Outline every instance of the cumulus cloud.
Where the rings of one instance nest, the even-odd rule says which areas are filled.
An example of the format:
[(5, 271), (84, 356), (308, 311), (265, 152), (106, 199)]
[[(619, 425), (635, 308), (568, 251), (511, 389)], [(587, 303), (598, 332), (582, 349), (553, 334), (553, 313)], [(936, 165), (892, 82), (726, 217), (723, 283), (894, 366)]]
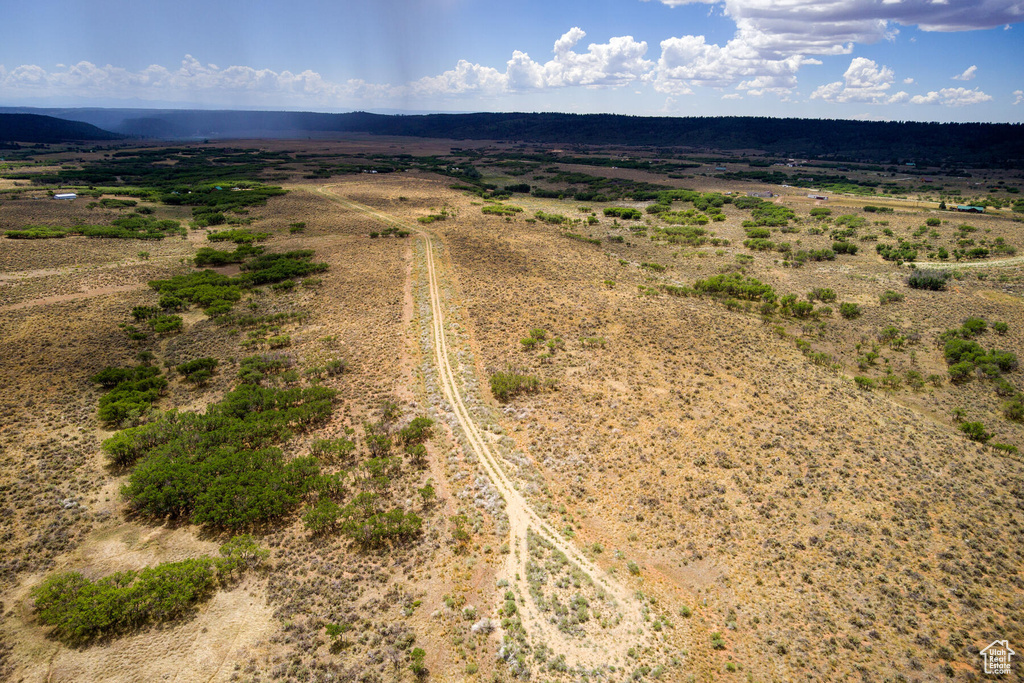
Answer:
[(981, 0), (974, 2), (954, 2), (934, 0), (830, 0), (689, 0), (659, 0), (664, 4), (673, 7), (697, 3), (723, 6), (725, 15), (736, 21), (738, 38), (766, 55), (786, 56), (794, 54), (849, 54), (854, 43), (872, 43), (893, 38), (898, 32), (897, 25), (914, 26), (926, 31), (957, 31), (992, 28), (1021, 21), (1024, 17), (1024, 7), (1020, 0)]
[(877, 63), (867, 58), (857, 57), (852, 60), (850, 65), (844, 74), (844, 80), (820, 86), (812, 94), (810, 98), (842, 103), (851, 102), (864, 102), (881, 103), (888, 100), (888, 91), (894, 81), (894, 71), (886, 66), (879, 67)]
[(908, 100), (913, 104), (940, 104), (946, 106), (954, 107), (971, 105), (993, 100), (991, 96), (977, 89), (959, 88), (944, 88), (937, 91), (931, 91), (924, 95), (917, 95)]
[(241, 101), (247, 104), (277, 103), (283, 95), (292, 96), (309, 103), (330, 104), (350, 97), (386, 96), (394, 90), (389, 85), (375, 85), (356, 80), (340, 84), (329, 82), (316, 72), (308, 70), (297, 73), (240, 66), (219, 67), (214, 64), (203, 64), (191, 55), (187, 55), (175, 70), (154, 64), (139, 71), (132, 71), (111, 65), (101, 66), (85, 61), (48, 71), (38, 65), (21, 65), (8, 71), (0, 67), (0, 92), (14, 96), (41, 97), (61, 96), (153, 99), (182, 101), (213, 98), (233, 102)]
[(707, 43), (704, 36), (685, 36), (661, 41), (662, 54), (651, 78), (657, 91), (672, 93), (690, 92), (693, 85), (721, 88), (732, 86), (756, 95), (772, 92), (779, 94), (787, 92), (796, 87), (796, 73), (803, 64), (821, 64), (818, 60), (796, 55), (783, 59), (767, 59), (740, 40), (731, 40), (724, 46)]
[(617, 87), (639, 80), (653, 67), (653, 62), (644, 58), (648, 48), (646, 41), (637, 42), (630, 36), (613, 37), (606, 43), (590, 43), (585, 52), (576, 51), (577, 46), (587, 33), (578, 27), (573, 27), (559, 38), (553, 45), (553, 58), (545, 62), (534, 61), (527, 53), (516, 50), (506, 64), (504, 73), (491, 67), (460, 61), (455, 69), (445, 72), (439, 76), (420, 79), (409, 86), (412, 93), (419, 95), (439, 95), (477, 92), (488, 94), (577, 86), (600, 87)]
[(1021, 104), (1024, 100), (1024, 91), (1020, 90), (1016, 90), (1012, 93), (1015, 97), (1015, 101), (1012, 103), (1015, 105)]
[(974, 79), (977, 71), (977, 65), (972, 65), (960, 74), (952, 77), (953, 80), (969, 81)]

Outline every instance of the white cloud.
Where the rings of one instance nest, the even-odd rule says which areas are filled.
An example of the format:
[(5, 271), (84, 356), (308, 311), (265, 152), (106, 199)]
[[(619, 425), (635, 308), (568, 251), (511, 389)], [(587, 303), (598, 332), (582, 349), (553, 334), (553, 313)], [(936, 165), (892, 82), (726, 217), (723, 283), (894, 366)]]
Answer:
[(276, 104), (284, 94), (309, 104), (333, 104), (345, 98), (390, 95), (394, 89), (387, 85), (375, 85), (353, 80), (343, 84), (331, 83), (315, 72), (308, 70), (298, 73), (240, 66), (219, 67), (213, 64), (204, 64), (187, 54), (178, 68), (173, 70), (159, 65), (152, 65), (135, 72), (109, 65), (99, 66), (86, 61), (48, 71), (37, 65), (21, 65), (9, 71), (0, 70), (0, 89), (5, 95), (35, 97), (133, 98), (148, 100), (192, 101), (211, 100), (250, 104)]
[(941, 2), (937, 0), (906, 0), (879, 2), (875, 0), (678, 0), (660, 0), (663, 4), (673, 7), (696, 3), (722, 5), (725, 14), (736, 22), (738, 39), (765, 55), (786, 56), (796, 54), (817, 54), (822, 55), (849, 54), (854, 43), (874, 43), (884, 39), (892, 39), (899, 32), (895, 25), (916, 26), (925, 31), (957, 31), (992, 28), (1021, 21), (1024, 17), (1024, 7), (1019, 0), (979, 0), (972, 2)]
[(977, 89), (959, 88), (944, 88), (938, 91), (931, 91), (924, 95), (913, 96), (909, 101), (913, 104), (939, 104), (952, 107), (972, 105), (993, 100), (991, 96)]
[(657, 91), (675, 93), (690, 92), (693, 85), (721, 88), (733, 86), (756, 95), (771, 92), (781, 94), (796, 88), (796, 73), (803, 64), (820, 64), (820, 61), (796, 55), (783, 59), (767, 59), (740, 40), (731, 40), (724, 46), (707, 43), (704, 36), (685, 36), (661, 41), (662, 54), (651, 77)]
[(365, 103), (401, 103), (412, 97), (439, 97), (475, 94), (490, 96), (519, 91), (577, 86), (612, 87), (640, 81), (654, 67), (654, 62), (644, 59), (648, 43), (635, 41), (631, 36), (612, 37), (607, 43), (590, 43), (584, 53), (575, 49), (586, 33), (575, 26), (554, 42), (553, 59), (543, 63), (532, 60), (526, 53), (515, 51), (503, 70), (461, 60), (450, 70), (403, 85), (375, 84), (356, 78), (337, 84), (308, 69), (299, 73), (239, 66), (220, 67), (203, 63), (187, 54), (176, 70), (155, 64), (136, 72), (109, 65), (101, 67), (86, 61), (48, 71), (38, 65), (21, 65), (8, 71), (0, 64), (0, 92), (6, 97), (71, 97), (179, 101), (253, 105), (277, 105), (285, 95), (291, 104), (337, 106)]
[(1024, 91), (1020, 90), (1016, 90), (1012, 93), (1015, 97), (1015, 101), (1012, 103), (1015, 105), (1021, 104), (1024, 100)]
[(653, 62), (643, 59), (648, 47), (646, 42), (637, 42), (630, 36), (613, 37), (606, 43), (591, 43), (583, 53), (574, 50), (586, 34), (581, 28), (573, 27), (554, 43), (554, 58), (544, 63), (535, 61), (526, 53), (516, 50), (507, 62), (505, 72), (461, 60), (455, 69), (436, 77), (425, 78), (412, 84), (412, 91), (417, 94), (459, 94), (478, 91), (492, 93), (578, 86), (601, 87), (621, 86), (641, 79), (653, 66)]
[(968, 81), (972, 80), (975, 78), (978, 66), (972, 65), (960, 74), (952, 77), (953, 80)]
[(827, 101), (844, 103), (849, 102), (866, 102), (881, 103), (887, 100), (887, 92), (895, 79), (893, 70), (885, 66), (880, 67), (872, 60), (858, 56), (852, 60), (850, 65), (844, 74), (844, 81), (836, 82), (821, 86), (812, 93), (811, 99), (822, 99)]

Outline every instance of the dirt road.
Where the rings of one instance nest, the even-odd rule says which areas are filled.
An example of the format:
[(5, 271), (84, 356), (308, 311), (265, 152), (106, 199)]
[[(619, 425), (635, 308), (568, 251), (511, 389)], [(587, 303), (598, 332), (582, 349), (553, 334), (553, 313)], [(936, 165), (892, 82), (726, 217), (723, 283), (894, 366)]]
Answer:
[(544, 641), (557, 652), (565, 654), (568, 661), (586, 666), (596, 666), (608, 662), (613, 655), (621, 655), (630, 647), (646, 640), (647, 635), (637, 602), (629, 591), (614, 581), (536, 512), (504, 470), (501, 462), (489, 446), (467, 407), (459, 387), (451, 359), (456, 356), (449, 347), (445, 326), (446, 302), (442, 299), (438, 272), (440, 268), (434, 258), (434, 236), (428, 232), (372, 208), (347, 199), (325, 186), (318, 191), (350, 209), (374, 218), (386, 224), (412, 232), (424, 240), (429, 286), (434, 359), (443, 395), (451, 407), (467, 443), (493, 485), (504, 498), (510, 529), (510, 548), (504, 574), (510, 585), (518, 586), (520, 595), (527, 595), (525, 563), (530, 554), (527, 545), (527, 530), (531, 529), (564, 555), (593, 581), (595, 585), (613, 597), (621, 616), (621, 621), (613, 628), (605, 629), (601, 634), (601, 644), (591, 643), (589, 648), (558, 631), (529, 599), (523, 604), (524, 623), (541, 632)]

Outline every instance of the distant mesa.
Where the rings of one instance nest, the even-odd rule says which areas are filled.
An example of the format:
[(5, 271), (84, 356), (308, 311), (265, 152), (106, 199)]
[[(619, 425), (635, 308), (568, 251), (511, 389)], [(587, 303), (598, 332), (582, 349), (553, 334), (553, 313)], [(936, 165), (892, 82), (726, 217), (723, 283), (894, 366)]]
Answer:
[(76, 141), (105, 141), (122, 139), (124, 136), (97, 127), (87, 123), (62, 119), (50, 116), (34, 114), (8, 114), (0, 113), (0, 142), (39, 143), (58, 143)]

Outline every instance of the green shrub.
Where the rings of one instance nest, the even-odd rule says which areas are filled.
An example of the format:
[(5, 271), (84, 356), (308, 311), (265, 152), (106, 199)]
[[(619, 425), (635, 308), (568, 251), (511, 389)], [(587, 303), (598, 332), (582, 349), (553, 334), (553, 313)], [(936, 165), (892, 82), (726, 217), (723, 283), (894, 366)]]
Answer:
[(205, 357), (192, 360), (178, 365), (176, 369), (179, 374), (183, 375), (186, 380), (195, 383), (200, 383), (210, 377), (218, 364), (217, 360), (211, 357)]
[(863, 376), (856, 376), (853, 378), (858, 388), (869, 390), (876, 388), (877, 384), (876, 380)]
[(1009, 420), (1020, 423), (1024, 421), (1024, 397), (1018, 396), (1004, 404), (1003, 408), (1004, 416)]
[(984, 443), (990, 439), (992, 435), (985, 431), (983, 424), (980, 422), (964, 422), (959, 425), (960, 431), (964, 433), (970, 439), (980, 443)]
[(949, 365), (948, 371), (951, 381), (955, 383), (960, 383), (969, 379), (975, 367), (972, 362), (960, 362)]
[(535, 377), (521, 374), (511, 371), (494, 373), (490, 378), (490, 385), (492, 393), (499, 401), (506, 402), (515, 396), (524, 393), (534, 393), (540, 389), (540, 381)]
[(903, 294), (891, 290), (887, 290), (879, 295), (880, 304), (885, 305), (901, 301), (905, 298)]
[(133, 368), (107, 368), (93, 376), (90, 380), (112, 389), (99, 399), (99, 419), (106, 424), (116, 426), (128, 423), (137, 423), (147, 415), (151, 407), (167, 387), (167, 379), (161, 376), (159, 368), (147, 365), (140, 365)]
[(630, 220), (640, 220), (643, 216), (642, 212), (635, 208), (615, 207), (608, 207), (603, 210), (604, 215), (608, 217), (615, 217)]
[(950, 275), (946, 270), (926, 269), (915, 269), (908, 278), (907, 283), (911, 288), (939, 291), (946, 289), (946, 283)]
[(827, 288), (814, 288), (809, 295), (810, 300), (816, 299), (822, 302), (827, 303), (834, 302), (837, 298), (837, 294), (833, 289)]
[(181, 316), (173, 315), (164, 315), (155, 317), (149, 320), (149, 323), (154, 332), (158, 334), (165, 334), (182, 331), (183, 326), (183, 320)]
[(839, 305), (839, 314), (851, 321), (856, 317), (860, 317), (860, 306), (854, 303), (846, 302)]
[(832, 250), (837, 254), (855, 255), (859, 249), (858, 245), (845, 241), (836, 241), (832, 243)]
[(1001, 335), (1008, 333), (1008, 324), (1004, 322), (995, 322), (991, 324), (994, 331)]
[(100, 637), (114, 636), (153, 622), (169, 621), (186, 614), (198, 603), (208, 598), (219, 583), (235, 570), (253, 566), (253, 560), (267, 554), (250, 539), (235, 537), (221, 547), (222, 560), (205, 557), (161, 564), (138, 571), (122, 571), (93, 581), (76, 572), (68, 572), (49, 576), (30, 592), (39, 620), (44, 624), (54, 627), (53, 634), (70, 645), (84, 645)]
[(987, 322), (982, 318), (971, 316), (964, 321), (961, 327), (961, 334), (965, 337), (971, 337), (976, 336), (986, 331), (988, 326)]
[(705, 280), (699, 280), (694, 285), (694, 289), (698, 292), (754, 301), (770, 301), (776, 298), (775, 292), (770, 285), (765, 284), (754, 278), (745, 276), (739, 273), (731, 273), (715, 275)]

